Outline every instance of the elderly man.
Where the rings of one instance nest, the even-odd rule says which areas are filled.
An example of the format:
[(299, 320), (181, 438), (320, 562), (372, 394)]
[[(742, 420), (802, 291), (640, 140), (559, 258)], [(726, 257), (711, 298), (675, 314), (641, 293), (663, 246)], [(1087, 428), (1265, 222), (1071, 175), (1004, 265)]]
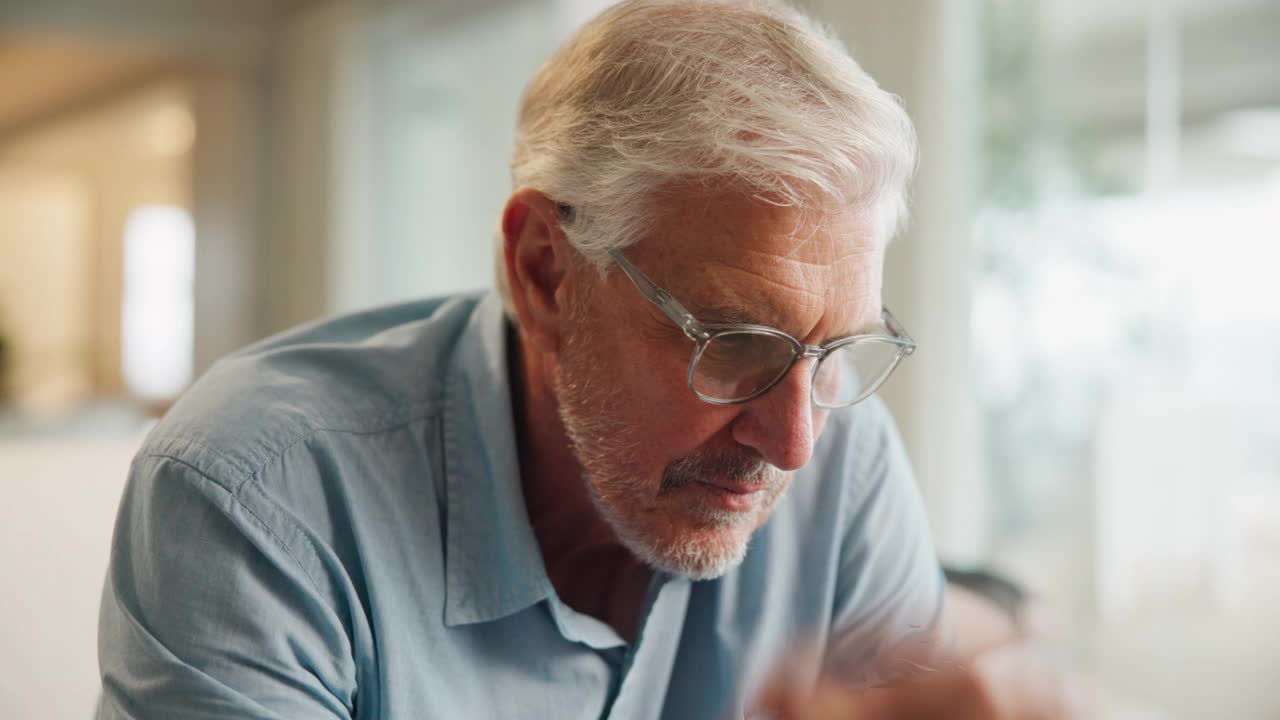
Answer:
[(522, 102), (512, 169), (515, 189), (501, 214), (497, 294), (450, 297), (382, 309), (311, 325), (253, 346), (214, 366), (151, 433), (135, 462), (120, 512), (101, 610), (102, 718), (742, 718), (758, 697), (775, 716), (895, 712), (943, 697), (951, 710), (1001, 711), (970, 673), (950, 673), (895, 691), (858, 692), (917, 667), (941, 617), (944, 585), (899, 436), (874, 392), (915, 345), (880, 299), (885, 248), (904, 214), (904, 192), (916, 158), (912, 128), (901, 107), (806, 17), (784, 7), (724, 2), (622, 2), (580, 30), (534, 77)]

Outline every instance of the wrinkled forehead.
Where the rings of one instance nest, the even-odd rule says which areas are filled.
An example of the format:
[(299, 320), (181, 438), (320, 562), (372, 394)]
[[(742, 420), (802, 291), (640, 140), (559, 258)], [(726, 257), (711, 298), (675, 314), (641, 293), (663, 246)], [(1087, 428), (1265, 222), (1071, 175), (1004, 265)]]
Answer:
[(691, 198), (665, 216), (641, 250), (661, 274), (660, 282), (702, 320), (709, 322), (746, 322), (766, 324), (789, 330), (811, 326), (828, 316), (833, 324), (852, 329), (871, 323), (878, 317), (884, 242), (877, 235), (873, 211), (855, 208), (805, 209), (772, 205), (750, 197), (727, 195)]

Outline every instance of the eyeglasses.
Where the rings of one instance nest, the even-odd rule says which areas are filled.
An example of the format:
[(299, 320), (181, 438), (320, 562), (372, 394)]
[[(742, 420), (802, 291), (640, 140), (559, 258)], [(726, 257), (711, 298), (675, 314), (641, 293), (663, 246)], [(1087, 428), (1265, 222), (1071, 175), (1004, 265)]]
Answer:
[(822, 345), (806, 345), (784, 331), (761, 325), (700, 322), (666, 291), (658, 286), (616, 249), (609, 254), (640, 292), (678, 326), (695, 345), (688, 373), (688, 386), (701, 400), (718, 405), (744, 403), (765, 394), (780, 382), (800, 358), (812, 358), (811, 397), (817, 407), (832, 409), (852, 405), (865, 399), (879, 388), (904, 357), (914, 352), (916, 344), (886, 307), (881, 312), (880, 323), (887, 334), (861, 334), (832, 340)]

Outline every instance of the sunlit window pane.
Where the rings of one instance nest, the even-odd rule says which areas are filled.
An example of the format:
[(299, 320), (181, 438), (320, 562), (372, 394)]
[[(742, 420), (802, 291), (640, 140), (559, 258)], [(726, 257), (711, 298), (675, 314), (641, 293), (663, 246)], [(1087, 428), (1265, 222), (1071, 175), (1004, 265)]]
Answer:
[(172, 399), (190, 383), (192, 374), (194, 251), (194, 227), (189, 213), (181, 208), (169, 206), (147, 206), (136, 210), (127, 223), (125, 233), (125, 270), (123, 316), (123, 363), (126, 382), (133, 394), (147, 400)]

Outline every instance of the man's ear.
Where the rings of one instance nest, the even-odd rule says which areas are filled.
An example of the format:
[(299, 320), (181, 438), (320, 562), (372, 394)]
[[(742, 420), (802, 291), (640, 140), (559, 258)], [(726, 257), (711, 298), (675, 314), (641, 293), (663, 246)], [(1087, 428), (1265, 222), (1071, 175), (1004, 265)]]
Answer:
[(560, 226), (561, 219), (558, 205), (538, 191), (528, 188), (520, 188), (511, 195), (503, 210), (501, 220), (507, 278), (521, 330), (538, 351), (545, 353), (558, 352), (565, 312), (566, 288), (572, 266), (571, 250)]

